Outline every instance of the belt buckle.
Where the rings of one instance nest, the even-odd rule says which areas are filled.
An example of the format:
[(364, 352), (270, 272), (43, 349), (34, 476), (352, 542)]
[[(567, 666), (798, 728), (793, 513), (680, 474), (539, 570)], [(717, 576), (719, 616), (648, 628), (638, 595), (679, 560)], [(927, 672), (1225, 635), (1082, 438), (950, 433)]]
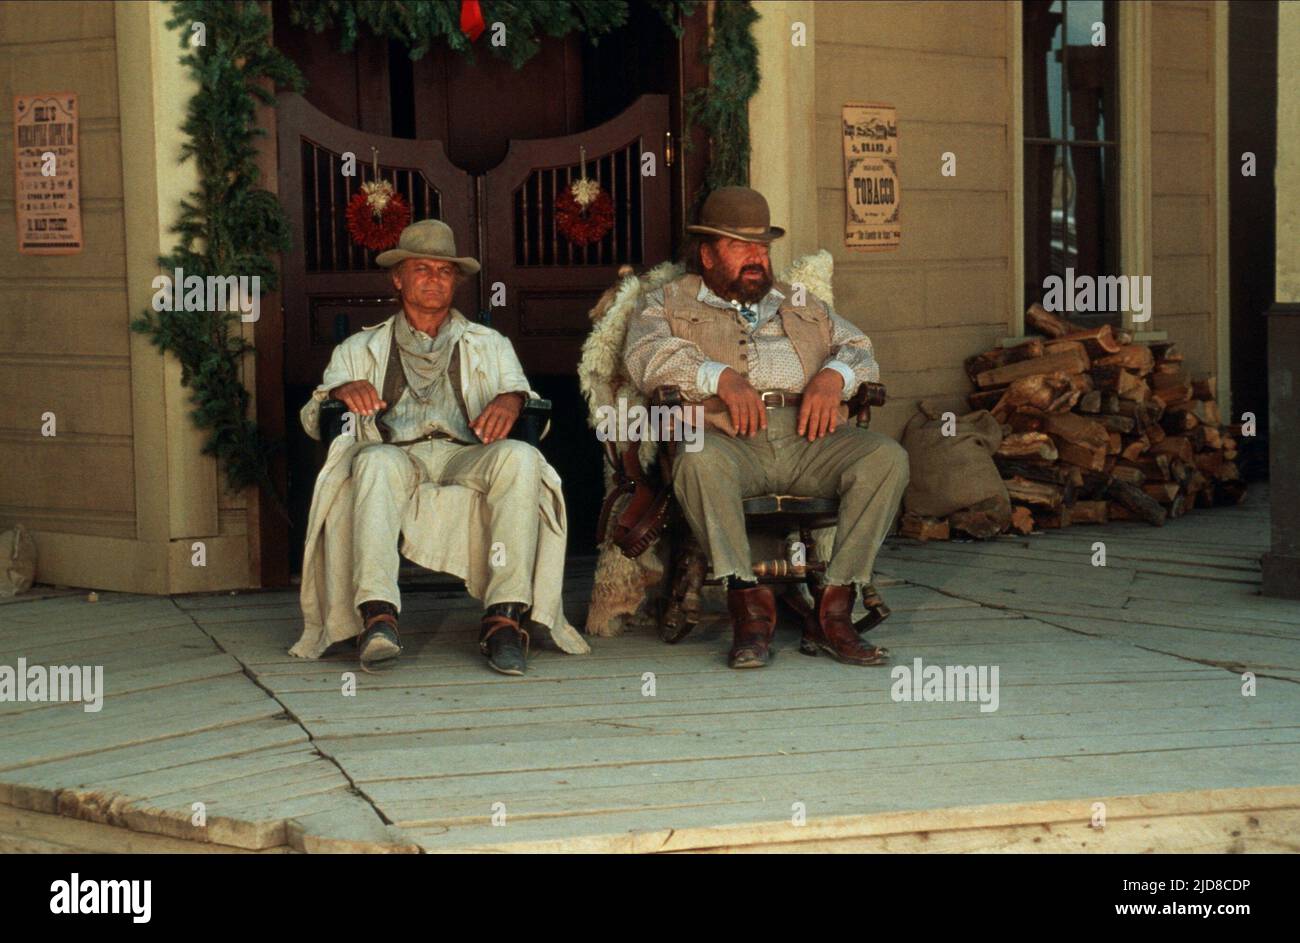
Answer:
[[(765, 391), (760, 396), (765, 408), (779, 408), (785, 406), (785, 394), (781, 391)], [(775, 403), (769, 403), (768, 396), (779, 397), (780, 401)]]

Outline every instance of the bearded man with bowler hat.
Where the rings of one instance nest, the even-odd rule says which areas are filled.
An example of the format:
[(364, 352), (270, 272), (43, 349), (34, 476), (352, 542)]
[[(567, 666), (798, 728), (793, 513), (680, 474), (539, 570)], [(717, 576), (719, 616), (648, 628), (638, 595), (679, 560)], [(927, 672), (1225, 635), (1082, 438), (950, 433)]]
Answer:
[(785, 230), (770, 225), (769, 205), (761, 193), (746, 187), (723, 187), (708, 196), (685, 252), (687, 273), (648, 294), (629, 322), (624, 358), (630, 380), (647, 396), (661, 386), (677, 386), (684, 401), (703, 403), (706, 417), (713, 417), (698, 451), (679, 450), (673, 464), (673, 490), (693, 533), (708, 556), (714, 577), (725, 579), (734, 635), (728, 663), (735, 669), (766, 666), (776, 620), (773, 590), (755, 581), (741, 500), (770, 492), (839, 499), (835, 546), (815, 599), (816, 649), (847, 665), (884, 664), (887, 651), (863, 643), (850, 619), (857, 589), (870, 582), (877, 551), (891, 527), (909, 478), (907, 452), (891, 438), (848, 423), (847, 402), (863, 383), (880, 381), (870, 339), (811, 293), (773, 280), (768, 248)]
[(335, 438), (317, 480), (308, 521), (301, 593), (305, 632), (290, 653), (314, 659), (332, 643), (356, 636), (362, 668), (394, 660), (403, 649), (397, 626), (401, 603), (397, 582), (401, 554), (427, 568), (459, 576), (485, 607), (478, 643), (490, 666), (501, 674), (523, 675), (531, 633), (543, 625), (561, 650), (581, 654), (589, 648), (564, 617), (560, 601), (566, 537), (565, 509), (558, 476), (533, 445), (507, 438), (526, 401), (534, 396), (508, 338), (465, 317), (451, 305), (458, 284), (481, 268), (475, 259), (457, 256), (452, 230), (440, 220), (423, 220), (405, 228), (396, 247), (377, 255), (376, 263), (389, 269), (402, 308), (384, 321), (352, 335), (335, 348), (321, 383), (301, 412), (303, 427), (319, 440), (321, 403), (339, 399), (351, 414), (353, 431)]

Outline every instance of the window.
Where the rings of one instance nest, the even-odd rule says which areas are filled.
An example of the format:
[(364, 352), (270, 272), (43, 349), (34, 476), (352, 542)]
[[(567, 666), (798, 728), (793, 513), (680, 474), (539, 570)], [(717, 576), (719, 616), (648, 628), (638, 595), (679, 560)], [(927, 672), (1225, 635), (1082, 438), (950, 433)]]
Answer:
[[(1117, 4), (1112, 0), (1029, 0), (1023, 4), (1025, 305), (1043, 300), (1045, 278), (1054, 274), (1064, 278), (1068, 267), (1077, 275), (1115, 275), (1119, 264), (1117, 64)], [(1068, 317), (1081, 324), (1120, 323), (1121, 313), (1073, 313)], [(1104, 25), (1104, 45), (1093, 45), (1101, 29)]]

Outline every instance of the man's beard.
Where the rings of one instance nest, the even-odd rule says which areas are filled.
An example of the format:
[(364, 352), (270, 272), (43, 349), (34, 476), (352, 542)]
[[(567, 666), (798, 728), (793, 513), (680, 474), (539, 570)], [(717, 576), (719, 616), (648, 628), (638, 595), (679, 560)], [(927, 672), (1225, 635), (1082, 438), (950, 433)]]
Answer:
[[(742, 267), (730, 281), (717, 286), (709, 284), (709, 289), (724, 299), (738, 301), (744, 304), (751, 304), (762, 300), (771, 290), (773, 280), (767, 269), (760, 265), (751, 263)], [(745, 278), (747, 270), (761, 272), (761, 278), (757, 281), (750, 281)]]

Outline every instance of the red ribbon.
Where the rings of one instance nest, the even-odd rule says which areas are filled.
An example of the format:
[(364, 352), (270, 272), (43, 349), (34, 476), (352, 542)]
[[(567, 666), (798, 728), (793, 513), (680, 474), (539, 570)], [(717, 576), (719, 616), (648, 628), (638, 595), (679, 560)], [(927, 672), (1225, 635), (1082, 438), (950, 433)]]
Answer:
[(460, 29), (472, 42), (476, 41), (485, 29), (485, 21), (481, 11), (479, 0), (463, 0), (461, 5), (460, 24)]

